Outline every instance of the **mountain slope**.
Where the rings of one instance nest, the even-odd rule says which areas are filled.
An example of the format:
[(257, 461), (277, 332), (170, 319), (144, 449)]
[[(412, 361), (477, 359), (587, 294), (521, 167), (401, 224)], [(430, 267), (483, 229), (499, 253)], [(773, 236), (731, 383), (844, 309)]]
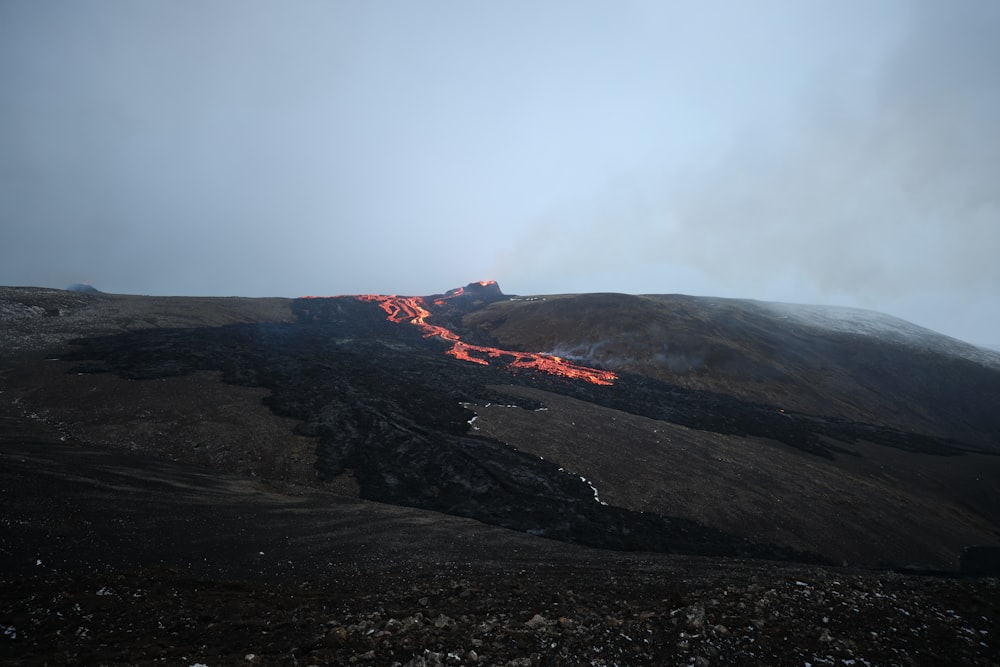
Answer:
[[(428, 297), (339, 297), (288, 301), (166, 300), (50, 292), (15, 293), (5, 309), (23, 316), (9, 318), (6, 336), (25, 348), (59, 349), (60, 361), (32, 361), (8, 372), (26, 404), (74, 434), (266, 476), (284, 484), (334, 486), (373, 500), (441, 511), (549, 537), (606, 548), (953, 567), (963, 546), (995, 542), (999, 523), (993, 404), (1000, 375), (992, 367), (881, 337), (817, 326), (815, 315), (790, 324), (770, 306), (751, 302), (615, 295), (509, 298), (488, 281)], [(241, 438), (225, 408), (183, 403), (186, 392), (216, 393), (214, 379), (255, 388), (284, 426), (256, 428), (269, 438)], [(140, 386), (173, 386), (165, 396), (121, 386), (108, 372)], [(91, 334), (67, 347), (61, 341), (73, 329)], [(579, 360), (573, 364), (535, 351), (561, 352)], [(596, 361), (619, 374), (589, 368)], [(203, 319), (212, 326), (184, 327)], [(497, 412), (498, 403), (520, 406)], [(38, 331), (65, 332), (40, 338)]]
[(548, 351), (572, 358), (588, 359), (613, 370), (637, 373), (689, 388), (718, 392), (791, 410), (872, 423), (959, 440), (999, 452), (1000, 448), (1000, 356), (896, 319), (866, 311), (672, 295), (642, 296), (590, 294), (535, 297), (494, 303), (467, 316), (464, 325), (476, 335), (505, 347)]
[(71, 440), (39, 420), (27, 420), (0, 412), (0, 485), (5, 495), (0, 513), (5, 531), (0, 542), (0, 659), (6, 665), (85, 664), (327, 664), (473, 665), (578, 664), (765, 664), (790, 666), (834, 660), (890, 665), (920, 663), (992, 664), (998, 655), (994, 638), (1000, 616), (998, 579), (955, 579), (734, 559), (711, 559), (592, 550), (426, 511), (367, 502), (317, 490), (299, 494), (278, 493), (252, 479), (178, 461)]
[[(425, 297), (374, 295), (295, 299), (187, 299), (0, 287), (0, 526), (0, 613), (9, 643), (0, 643), (4, 664), (182, 661), (347, 664), (389, 656), (398, 664), (582, 664), (873, 662), (996, 661), (996, 580), (903, 576), (862, 566), (956, 572), (963, 547), (1000, 544), (1000, 458), (991, 418), (997, 378), (991, 367), (933, 345), (879, 335), (818, 325), (816, 312), (786, 321), (780, 307), (752, 302), (616, 295), (509, 297), (488, 281)], [(946, 391), (960, 392), (950, 413), (935, 402)], [(216, 645), (204, 644), (208, 623)]]

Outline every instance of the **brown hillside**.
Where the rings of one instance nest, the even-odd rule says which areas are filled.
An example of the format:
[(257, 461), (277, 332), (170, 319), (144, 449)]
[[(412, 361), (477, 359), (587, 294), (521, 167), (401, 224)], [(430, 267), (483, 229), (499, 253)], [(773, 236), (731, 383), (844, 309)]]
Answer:
[[(791, 410), (875, 423), (969, 441), (1000, 451), (1000, 383), (1000, 365), (990, 367), (952, 354), (943, 354), (927, 343), (904, 346), (888, 338), (835, 331), (789, 319), (757, 302), (672, 295), (636, 296), (617, 294), (553, 295), (498, 302), (467, 315), (463, 324), (472, 332), (505, 348), (539, 350), (598, 363), (613, 370), (643, 374), (685, 387), (714, 391)], [(928, 331), (930, 344), (946, 338)]]

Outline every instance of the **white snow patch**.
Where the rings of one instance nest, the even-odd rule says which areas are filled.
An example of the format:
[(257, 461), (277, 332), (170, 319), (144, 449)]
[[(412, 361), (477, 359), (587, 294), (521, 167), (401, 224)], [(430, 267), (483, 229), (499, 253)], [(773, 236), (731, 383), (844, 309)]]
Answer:
[(595, 501), (601, 504), (606, 506), (608, 504), (600, 500), (598, 491), (596, 487), (588, 480), (584, 477), (580, 475), (580, 479), (590, 487), (593, 492)]

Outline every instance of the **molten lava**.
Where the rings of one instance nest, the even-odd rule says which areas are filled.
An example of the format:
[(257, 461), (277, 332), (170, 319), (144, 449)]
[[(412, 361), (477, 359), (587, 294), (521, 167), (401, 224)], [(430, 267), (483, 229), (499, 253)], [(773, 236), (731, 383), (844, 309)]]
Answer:
[[(446, 353), (458, 359), (488, 366), (491, 359), (510, 358), (509, 365), (515, 368), (540, 371), (554, 375), (583, 380), (600, 385), (611, 385), (617, 377), (613, 372), (581, 366), (567, 361), (559, 357), (543, 354), (512, 351), (462, 342), (456, 333), (444, 327), (428, 323), (427, 319), (431, 314), (423, 297), (387, 295), (355, 295), (358, 300), (376, 303), (387, 315), (387, 319), (395, 323), (408, 323), (421, 328), (425, 338), (436, 336), (453, 344)], [(469, 293), (460, 287), (434, 300), (432, 304), (440, 306), (452, 298)], [(479, 286), (495, 285), (495, 281), (480, 281)]]

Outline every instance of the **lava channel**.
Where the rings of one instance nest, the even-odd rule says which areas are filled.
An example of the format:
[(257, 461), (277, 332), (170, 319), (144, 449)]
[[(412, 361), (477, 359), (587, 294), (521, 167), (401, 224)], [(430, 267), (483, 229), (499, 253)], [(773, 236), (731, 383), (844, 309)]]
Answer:
[[(427, 319), (431, 314), (423, 297), (387, 295), (355, 295), (355, 299), (376, 303), (386, 312), (388, 320), (397, 323), (408, 323), (419, 327), (427, 338), (436, 336), (453, 343), (446, 353), (458, 359), (483, 365), (489, 365), (491, 359), (506, 357), (513, 358), (509, 365), (515, 368), (539, 371), (568, 378), (584, 380), (599, 385), (612, 385), (618, 376), (610, 371), (596, 369), (572, 363), (560, 357), (544, 354), (513, 351), (463, 342), (456, 333), (444, 327), (428, 323)], [(434, 301), (435, 305), (441, 305), (448, 299), (463, 293), (460, 289)]]

